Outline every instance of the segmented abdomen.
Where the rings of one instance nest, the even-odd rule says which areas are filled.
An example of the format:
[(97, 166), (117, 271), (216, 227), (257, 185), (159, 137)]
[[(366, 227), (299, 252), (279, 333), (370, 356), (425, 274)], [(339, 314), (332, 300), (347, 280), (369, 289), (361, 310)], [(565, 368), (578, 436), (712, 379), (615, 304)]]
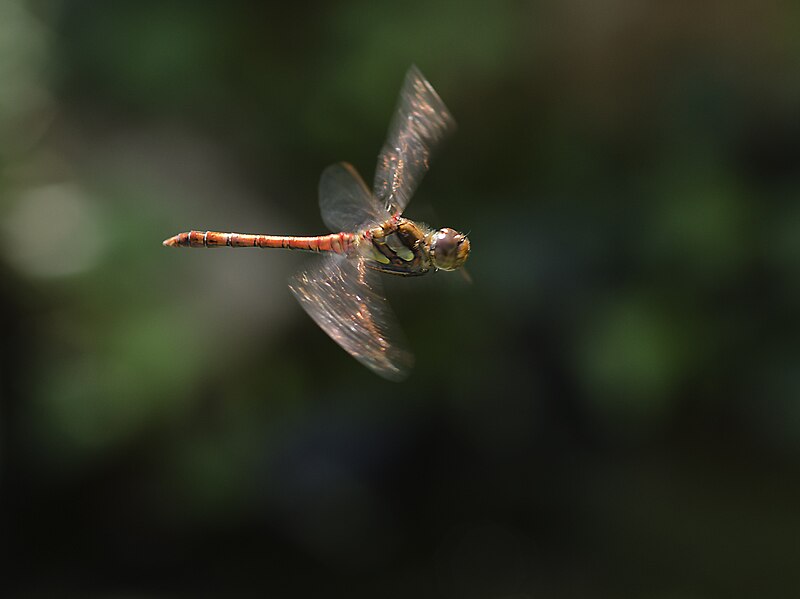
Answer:
[(322, 236), (303, 237), (289, 236), (279, 236), (208, 231), (189, 231), (174, 236), (164, 241), (162, 245), (180, 247), (248, 247), (293, 249), (316, 252), (333, 252), (342, 254), (347, 253), (351, 250), (354, 240), (354, 235), (350, 233), (338, 233)]

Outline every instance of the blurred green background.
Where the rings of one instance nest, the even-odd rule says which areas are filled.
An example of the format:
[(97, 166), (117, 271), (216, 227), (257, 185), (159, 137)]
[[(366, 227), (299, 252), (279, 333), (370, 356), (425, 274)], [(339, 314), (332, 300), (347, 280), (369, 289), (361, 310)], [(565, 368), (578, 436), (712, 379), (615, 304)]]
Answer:
[[(296, 597), (611, 598), (676, 599), (800, 596), (800, 350), (797, 322), (800, 273), (800, 4), (781, 0), (678, 2), (603, 0), (385, 3), (366, 1), (270, 3), (160, 0), (1, 0), (0, 9), (0, 307), (3, 339), (0, 367), (0, 539), (10, 571), (0, 581), (7, 597)], [(347, 159), (370, 180), (405, 70), (414, 62), (425, 73), (459, 122), (406, 213), (409, 217), (470, 232), (472, 285), (448, 274), (387, 282), (387, 291), (418, 358), (408, 382), (389, 384), (360, 366), (314, 325), (286, 290), (286, 278), (313, 257), (286, 252), (165, 250), (160, 240), (190, 228), (292, 234), (323, 234), (316, 194), (319, 173), (330, 163)]]

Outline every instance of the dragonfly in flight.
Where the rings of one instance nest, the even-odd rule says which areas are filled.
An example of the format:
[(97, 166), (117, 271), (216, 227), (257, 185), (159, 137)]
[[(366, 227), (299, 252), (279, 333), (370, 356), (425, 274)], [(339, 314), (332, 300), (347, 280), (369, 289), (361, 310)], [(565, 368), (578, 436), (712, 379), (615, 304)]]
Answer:
[(383, 292), (379, 273), (413, 277), (437, 270), (450, 271), (461, 268), (469, 255), (470, 243), (466, 235), (449, 228), (435, 230), (403, 217), (402, 213), (427, 170), (433, 153), (442, 140), (455, 129), (455, 121), (435, 90), (416, 67), (412, 66), (407, 72), (386, 141), (379, 155), (372, 193), (352, 165), (345, 163), (334, 164), (323, 171), (319, 185), (319, 200), (322, 218), (333, 234), (305, 237), (192, 230), (166, 239), (162, 245), (173, 247), (247, 247), (292, 249), (323, 253), (323, 259), (290, 278), (289, 287), (304, 309), (329, 336), (364, 365), (389, 380), (400, 381), (408, 375), (414, 360), (395, 316)]

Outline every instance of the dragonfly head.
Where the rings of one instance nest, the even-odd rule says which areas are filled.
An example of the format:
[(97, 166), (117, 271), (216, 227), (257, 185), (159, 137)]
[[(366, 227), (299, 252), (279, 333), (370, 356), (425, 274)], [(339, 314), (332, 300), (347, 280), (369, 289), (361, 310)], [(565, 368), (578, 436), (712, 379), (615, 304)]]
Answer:
[(456, 270), (463, 265), (469, 255), (470, 247), (470, 243), (466, 235), (460, 233), (450, 228), (443, 228), (431, 234), (429, 243), (431, 260), (436, 269), (448, 271)]

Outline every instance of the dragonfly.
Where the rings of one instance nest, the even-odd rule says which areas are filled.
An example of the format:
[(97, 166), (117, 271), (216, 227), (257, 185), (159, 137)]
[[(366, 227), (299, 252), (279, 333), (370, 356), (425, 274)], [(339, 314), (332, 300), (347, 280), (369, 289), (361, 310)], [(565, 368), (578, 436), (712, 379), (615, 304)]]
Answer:
[(434, 229), (406, 218), (402, 214), (427, 170), (434, 151), (455, 128), (455, 121), (439, 96), (417, 67), (413, 65), (406, 74), (385, 143), (379, 154), (372, 192), (352, 165), (345, 163), (332, 164), (322, 172), (319, 185), (319, 202), (323, 222), (334, 233), (316, 236), (292, 236), (192, 230), (172, 236), (163, 242), (164, 246), (200, 248), (232, 247), (279, 248), (321, 253), (321, 259), (289, 279), (290, 290), (311, 318), (338, 344), (365, 366), (386, 379), (399, 382), (407, 377), (414, 363), (413, 355), (383, 290), (381, 275), (418, 276), (437, 271), (453, 271), (463, 266), (470, 253), (470, 242), (466, 235), (451, 228)]

